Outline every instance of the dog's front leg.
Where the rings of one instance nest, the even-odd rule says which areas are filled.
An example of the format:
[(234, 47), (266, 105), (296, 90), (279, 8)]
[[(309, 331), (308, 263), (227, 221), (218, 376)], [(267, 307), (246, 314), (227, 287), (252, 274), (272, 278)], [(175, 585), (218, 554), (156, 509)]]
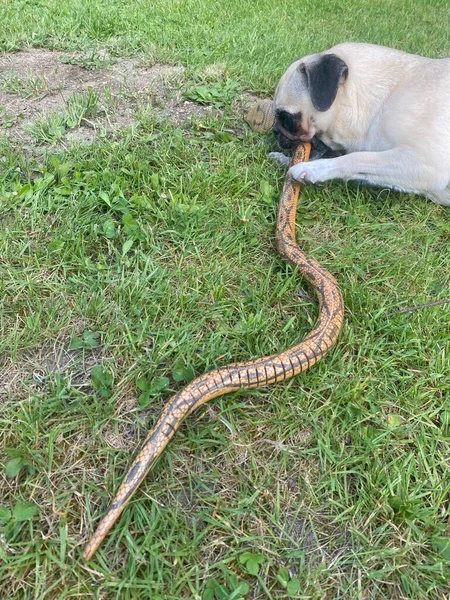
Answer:
[(354, 180), (362, 180), (371, 184), (393, 188), (405, 191), (420, 193), (439, 191), (446, 188), (447, 183), (431, 160), (421, 156), (406, 148), (398, 148), (379, 152), (357, 152), (330, 159), (322, 159), (312, 162), (299, 163), (291, 168), (291, 173), (296, 180), (305, 180), (315, 184), (333, 179)]
[(291, 161), (290, 157), (280, 152), (270, 152), (267, 156), (284, 167), (288, 168), (291, 163)]
[[(314, 139), (312, 144), (310, 156), (309, 161), (318, 160), (322, 158), (326, 154), (333, 151), (327, 146), (319, 140)], [(291, 165), (291, 158), (288, 156), (280, 152), (268, 152), (268, 157), (283, 166), (287, 168)]]

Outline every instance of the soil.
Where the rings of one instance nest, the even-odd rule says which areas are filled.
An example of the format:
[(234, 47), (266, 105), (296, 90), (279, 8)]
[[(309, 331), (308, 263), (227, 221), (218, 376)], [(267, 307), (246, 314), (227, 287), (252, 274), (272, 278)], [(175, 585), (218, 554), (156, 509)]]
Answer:
[(211, 112), (211, 108), (182, 99), (180, 90), (185, 74), (184, 68), (180, 66), (147, 63), (139, 59), (131, 58), (111, 59), (105, 52), (96, 54), (96, 68), (92, 68), (92, 59), (78, 55), (38, 49), (33, 49), (10, 54), (0, 54), (0, 129), (15, 143), (22, 145), (33, 144), (33, 139), (27, 131), (27, 125), (40, 118), (55, 113), (62, 113), (70, 96), (92, 90), (98, 94), (101, 111), (91, 120), (82, 122), (80, 127), (68, 131), (63, 141), (65, 147), (79, 141), (92, 142), (99, 133), (108, 134), (137, 123), (139, 109), (151, 106), (160, 116), (172, 119), (177, 124), (194, 115), (202, 116)]

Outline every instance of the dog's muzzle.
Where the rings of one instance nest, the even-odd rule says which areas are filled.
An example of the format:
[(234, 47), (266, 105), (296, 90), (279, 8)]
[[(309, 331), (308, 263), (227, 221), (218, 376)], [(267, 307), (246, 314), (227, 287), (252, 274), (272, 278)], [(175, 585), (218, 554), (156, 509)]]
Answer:
[(310, 160), (315, 160), (324, 157), (331, 157), (338, 156), (340, 152), (333, 151), (325, 144), (324, 144), (316, 133), (312, 138), (304, 136), (294, 136), (275, 123), (272, 129), (276, 137), (279, 147), (284, 150), (294, 150), (298, 145), (304, 141), (310, 141), (312, 146), (311, 151)]
[(288, 131), (277, 122), (276, 121), (272, 129), (277, 141), (280, 148), (288, 150), (296, 148), (300, 143), (310, 141), (312, 136), (301, 134), (303, 135), (295, 135)]

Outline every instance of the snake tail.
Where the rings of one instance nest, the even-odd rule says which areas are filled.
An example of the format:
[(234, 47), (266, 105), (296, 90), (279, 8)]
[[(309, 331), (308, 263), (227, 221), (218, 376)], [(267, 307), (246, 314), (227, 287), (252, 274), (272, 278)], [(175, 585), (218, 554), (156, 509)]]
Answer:
[[(319, 361), (335, 342), (338, 336), (343, 322), (344, 308), (341, 292), (335, 279), (317, 261), (307, 256), (295, 243), (295, 219), (299, 185), (288, 172), (281, 197), (277, 221), (277, 244), (281, 255), (298, 269), (315, 290), (319, 303), (319, 315), (315, 326), (302, 342), (283, 352), (249, 361), (230, 365), (213, 370), (195, 379), (170, 399), (155, 426), (147, 436), (139, 453), (133, 462), (114, 499), (86, 547), (83, 556), (85, 560), (90, 560), (155, 462), (161, 454), (185, 418), (201, 405), (214, 398), (236, 390), (260, 387), (288, 379), (306, 370)], [(310, 145), (306, 144), (297, 149), (293, 162), (306, 161), (309, 157)]]

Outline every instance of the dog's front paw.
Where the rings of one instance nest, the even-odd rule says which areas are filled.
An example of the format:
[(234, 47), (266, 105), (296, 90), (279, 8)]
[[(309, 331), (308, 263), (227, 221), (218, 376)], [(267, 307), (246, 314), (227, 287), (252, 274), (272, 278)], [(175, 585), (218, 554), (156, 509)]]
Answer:
[(293, 178), (298, 181), (306, 181), (312, 183), (317, 183), (325, 181), (331, 178), (330, 175), (330, 159), (319, 159), (311, 162), (302, 162), (298, 163), (291, 168), (290, 172)]
[(268, 157), (285, 167), (289, 167), (290, 163), (291, 162), (289, 157), (284, 154), (280, 152), (270, 152), (269, 154), (268, 152)]

